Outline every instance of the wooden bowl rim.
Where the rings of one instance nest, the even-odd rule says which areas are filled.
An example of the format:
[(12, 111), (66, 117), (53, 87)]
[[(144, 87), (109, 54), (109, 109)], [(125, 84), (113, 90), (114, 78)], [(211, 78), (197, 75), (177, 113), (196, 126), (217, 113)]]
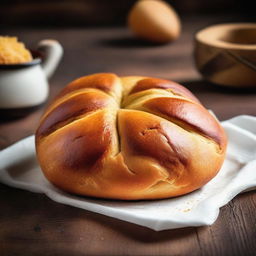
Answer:
[(195, 34), (195, 37), (196, 41), (214, 47), (225, 49), (243, 50), (252, 51), (256, 51), (256, 44), (243, 44), (227, 42), (220, 39), (218, 37), (224, 33), (236, 29), (255, 29), (256, 32), (256, 23), (229, 23), (227, 24), (219, 24), (210, 26), (203, 29), (199, 31)]

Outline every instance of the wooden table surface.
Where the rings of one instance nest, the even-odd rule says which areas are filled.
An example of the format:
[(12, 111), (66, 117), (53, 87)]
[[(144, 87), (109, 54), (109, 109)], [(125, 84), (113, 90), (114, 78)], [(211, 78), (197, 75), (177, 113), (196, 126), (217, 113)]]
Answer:
[[(0, 185), (0, 256), (29, 255), (145, 255), (256, 255), (256, 192), (248, 192), (238, 196), (220, 210), (220, 214), (217, 220), (213, 225), (208, 227), (188, 228), (156, 232), (146, 228), (87, 211), (55, 203), (42, 194), (36, 194)], [(197, 96), (206, 107), (212, 109), (221, 120), (227, 119), (242, 114), (256, 115), (256, 109), (255, 105), (256, 95), (255, 91), (241, 91), (220, 88), (203, 81), (193, 65), (193, 33), (199, 29), (214, 22), (230, 21), (226, 18), (198, 19), (192, 18), (184, 21), (182, 36), (175, 43), (162, 46), (156, 46), (139, 42), (133, 39), (125, 28), (95, 28), (27, 29), (15, 28), (2, 30), (2, 34), (16, 35), (30, 46), (34, 48), (39, 40), (47, 38), (54, 38), (60, 41), (64, 48), (65, 52), (64, 58), (51, 81), (51, 91), (49, 99), (53, 98), (60, 89), (71, 80), (87, 74), (99, 72), (114, 72), (120, 75), (137, 75), (154, 76), (173, 80), (183, 83)], [(5, 120), (1, 116), (0, 131), (0, 150), (23, 138), (34, 133), (41, 115), (46, 105), (18, 120)]]

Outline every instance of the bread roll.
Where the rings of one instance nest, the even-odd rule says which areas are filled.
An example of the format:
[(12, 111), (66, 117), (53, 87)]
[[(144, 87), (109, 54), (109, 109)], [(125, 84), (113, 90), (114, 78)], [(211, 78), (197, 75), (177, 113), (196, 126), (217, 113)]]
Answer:
[(155, 78), (143, 77), (120, 77), (110, 73), (103, 73), (82, 77), (72, 82), (66, 87), (62, 91), (48, 108), (41, 121), (36, 133), (36, 144), (37, 156), (43, 172), (46, 177), (52, 184), (65, 191), (81, 195), (94, 197), (129, 200), (169, 198), (185, 194), (200, 188), (215, 176), (220, 169), (225, 157), (227, 139), (223, 129), (217, 120), (204, 108), (193, 94), (182, 86), (174, 82)]

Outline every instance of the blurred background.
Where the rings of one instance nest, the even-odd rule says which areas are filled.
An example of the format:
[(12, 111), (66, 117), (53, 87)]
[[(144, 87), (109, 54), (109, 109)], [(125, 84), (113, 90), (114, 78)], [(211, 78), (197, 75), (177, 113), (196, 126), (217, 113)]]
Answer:
[[(93, 73), (112, 72), (121, 76), (134, 75), (157, 77), (176, 81), (188, 87), (201, 101), (208, 108), (213, 109), (221, 120), (243, 113), (251, 114), (255, 113), (255, 95), (250, 93), (244, 93), (243, 97), (233, 89), (226, 90), (212, 85), (205, 80), (195, 67), (194, 58), (194, 35), (199, 30), (213, 24), (232, 22), (256, 22), (255, 9), (251, 0), (217, 0), (213, 1), (197, 0), (166, 0), (177, 12), (181, 18), (182, 28), (180, 36), (173, 42), (166, 44), (155, 44), (139, 41), (127, 26), (127, 15), (136, 1), (132, 0), (8, 0), (1, 0), (0, 9), (0, 35), (16, 36), (30, 49), (37, 49), (39, 42), (44, 39), (55, 39), (61, 44), (64, 50), (64, 55), (53, 77), (49, 80), (50, 90), (48, 101), (51, 101), (64, 86), (76, 78)], [(32, 128), (36, 126), (43, 109), (39, 109), (31, 119), (33, 124), (25, 124)], [(26, 135), (31, 133), (31, 128), (26, 128)], [(238, 107), (229, 107), (236, 101)]]
[[(114, 25), (118, 26), (126, 24), (126, 17), (129, 10), (136, 1), (134, 0), (49, 0), (1, 0), (0, 13), (0, 22), (1, 26), (15, 25), (24, 26), (22, 25), (37, 26), (101, 26)], [(229, 16), (230, 22), (239, 17), (246, 21), (254, 20), (255, 14), (255, 8), (253, 8), (254, 1), (248, 0), (216, 0), (212, 1), (198, 0), (167, 0), (178, 12), (181, 16), (183, 18), (200, 15), (201, 16), (217, 15), (222, 17)]]

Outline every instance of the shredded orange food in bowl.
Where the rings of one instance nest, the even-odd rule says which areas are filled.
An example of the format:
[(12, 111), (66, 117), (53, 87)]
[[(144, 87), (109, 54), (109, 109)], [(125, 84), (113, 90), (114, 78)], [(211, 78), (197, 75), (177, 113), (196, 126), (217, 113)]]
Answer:
[(20, 42), (19, 43), (17, 37), (0, 36), (0, 64), (19, 64), (29, 62), (33, 59), (31, 54), (29, 50), (26, 49), (24, 44)]

